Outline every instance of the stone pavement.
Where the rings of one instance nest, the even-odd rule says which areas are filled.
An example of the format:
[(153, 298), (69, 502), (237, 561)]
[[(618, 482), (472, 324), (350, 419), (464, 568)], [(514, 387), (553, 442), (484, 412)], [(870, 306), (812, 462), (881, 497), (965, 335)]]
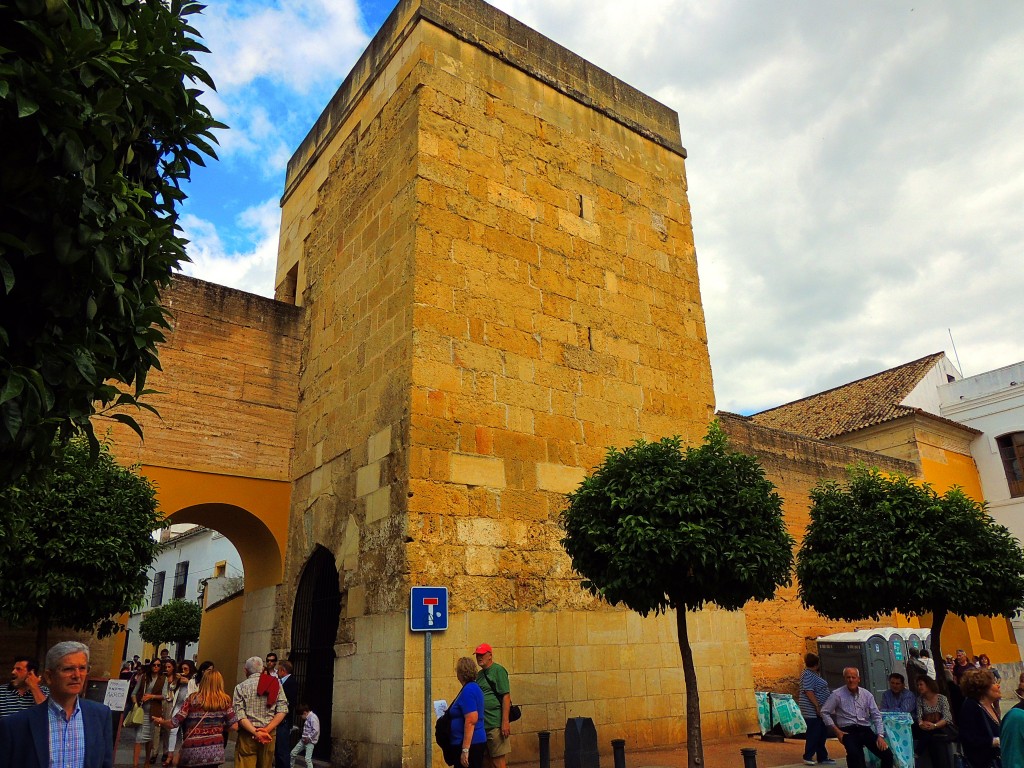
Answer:
[[(740, 749), (753, 748), (757, 750), (757, 768), (804, 768), (802, 761), (803, 741), (798, 739), (787, 739), (782, 743), (761, 742), (759, 738), (738, 736), (725, 739), (704, 742), (706, 768), (744, 768)], [(680, 747), (630, 752), (627, 743), (626, 768), (686, 768), (686, 748)], [(122, 732), (122, 739), (115, 757), (115, 767), (127, 768), (132, 765), (133, 736), (132, 732)], [(845, 768), (845, 760), (841, 759), (842, 747), (834, 740), (829, 740), (830, 754), (838, 760), (837, 768)], [(234, 757), (234, 737), (232, 734), (226, 754), (227, 759), (224, 765), (232, 766)], [(601, 755), (601, 768), (613, 768), (614, 764), (611, 754)], [(564, 761), (552, 755), (551, 768), (564, 768)], [(442, 764), (434, 763), (433, 768), (447, 768)], [(159, 758), (155, 765), (159, 767)]]
[[(800, 739), (787, 739), (783, 742), (763, 742), (757, 737), (737, 736), (704, 742), (705, 768), (743, 768), (744, 764), (740, 749), (751, 748), (757, 751), (757, 768), (804, 768), (802, 761), (804, 741)], [(684, 746), (673, 748), (630, 752), (627, 743), (625, 759), (626, 768), (687, 768), (687, 751)], [(845, 768), (846, 764), (842, 747), (835, 739), (829, 739), (828, 746), (830, 756), (837, 760), (836, 768)], [(614, 768), (611, 754), (601, 756), (601, 768)], [(564, 761), (552, 759), (551, 768), (564, 768)]]

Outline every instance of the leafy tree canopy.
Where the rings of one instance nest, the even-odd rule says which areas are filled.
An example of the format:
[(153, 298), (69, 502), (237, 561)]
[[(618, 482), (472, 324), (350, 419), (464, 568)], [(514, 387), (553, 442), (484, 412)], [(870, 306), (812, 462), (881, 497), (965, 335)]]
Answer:
[(577, 571), (585, 578), (584, 587), (613, 603), (621, 602), (643, 615), (671, 608), (697, 610), (710, 601), (726, 609), (740, 609), (748, 600), (770, 600), (778, 587), (790, 584), (794, 542), (783, 524), (781, 498), (755, 458), (728, 450), (726, 436), (716, 421), (710, 427), (703, 445), (682, 450), (678, 436), (651, 443), (640, 441), (624, 450), (610, 449), (603, 464), (569, 497), (569, 505), (561, 517), (565, 533), (563, 544)]
[(139, 625), (139, 634), (143, 640), (156, 646), (166, 643), (176, 643), (183, 646), (199, 640), (202, 617), (202, 610), (197, 602), (178, 599), (173, 599), (147, 613)]
[(955, 614), (964, 617), (975, 615), (1011, 615), (1024, 606), (1024, 553), (1012, 534), (988, 515), (985, 504), (970, 499), (958, 488), (940, 495), (929, 486), (899, 475), (889, 476), (860, 465), (849, 469), (847, 485), (825, 481), (811, 491), (810, 523), (796, 560), (800, 600), (828, 618), (847, 620), (876, 619), (893, 612), (914, 616)]
[(31, 484), (24, 478), (0, 490), (0, 618), (16, 626), (36, 624), (39, 634), (36, 645), (45, 650), (46, 629), (55, 626), (98, 632), (102, 637), (121, 628), (116, 616), (141, 602), (148, 582), (148, 568), (160, 548), (152, 533), (166, 524), (157, 510), (155, 489), (149, 480), (117, 464), (104, 443), (96, 460), (91, 460), (89, 443), (81, 436), (55, 448), (54, 463), (32, 477)]
[[(187, 0), (21, 0), (0, 3), (0, 270), (0, 485), (12, 481), (21, 470), (46, 460), (54, 434), (86, 433), (93, 440), (90, 416), (113, 407), (134, 404), (145, 392), (146, 373), (158, 363), (156, 348), (168, 323), (158, 300), (175, 267), (186, 258), (176, 212), (192, 164), (204, 164), (203, 154), (214, 157), (212, 130), (221, 126), (198, 100), (201, 91), (189, 84), (214, 85), (194, 56), (204, 49), (189, 21), (203, 6)], [(116, 412), (112, 417), (139, 429), (130, 415)]]
[(643, 615), (674, 608), (686, 690), (688, 767), (700, 768), (703, 764), (699, 693), (685, 610), (696, 610), (710, 602), (727, 609), (739, 609), (748, 601), (772, 599), (778, 587), (790, 584), (794, 541), (786, 530), (782, 515), (782, 500), (755, 458), (728, 450), (728, 439), (716, 421), (712, 423), (702, 446), (682, 449), (678, 436), (651, 443), (642, 440), (622, 450), (609, 449), (604, 462), (568, 498), (568, 506), (560, 518), (566, 534), (562, 541), (576, 571), (584, 577), (583, 586), (613, 604), (620, 602)]

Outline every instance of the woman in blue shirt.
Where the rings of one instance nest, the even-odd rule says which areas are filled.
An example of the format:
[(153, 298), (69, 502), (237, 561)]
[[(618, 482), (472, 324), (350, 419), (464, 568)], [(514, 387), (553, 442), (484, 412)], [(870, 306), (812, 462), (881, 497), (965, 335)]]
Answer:
[(451, 744), (461, 746), (461, 756), (459, 764), (462, 768), (482, 768), (486, 747), (486, 733), (484, 729), (484, 693), (475, 681), (477, 668), (475, 660), (470, 657), (462, 657), (457, 661), (456, 672), (458, 680), (464, 685), (450, 707), (451, 717)]

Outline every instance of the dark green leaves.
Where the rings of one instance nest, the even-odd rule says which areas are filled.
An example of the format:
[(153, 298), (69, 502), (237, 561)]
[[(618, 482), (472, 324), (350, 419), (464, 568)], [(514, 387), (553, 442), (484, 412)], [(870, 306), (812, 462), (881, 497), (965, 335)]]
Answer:
[(139, 634), (145, 642), (157, 645), (168, 643), (188, 644), (199, 640), (202, 615), (202, 610), (198, 603), (179, 599), (174, 599), (146, 614), (139, 626)]
[(202, 6), (177, 0), (52, 0), (0, 3), (0, 283), (0, 391), (18, 392), (0, 407), (0, 488), (26, 468), (46, 461), (54, 436), (92, 430), (89, 417), (115, 403), (118, 385), (129, 390), (155, 363), (161, 328), (168, 327), (167, 314), (159, 308), (160, 293), (186, 255), (176, 222), (181, 182), (189, 178), (191, 165), (213, 155), (214, 131), (221, 126), (197, 100), (197, 84), (213, 87), (194, 55), (201, 48), (188, 21)]
[(740, 609), (749, 599), (768, 600), (778, 587), (790, 584), (793, 542), (782, 520), (782, 501), (754, 457), (728, 451), (726, 437), (716, 422), (711, 425), (703, 446), (682, 450), (679, 438), (665, 438), (653, 444), (640, 441), (622, 451), (610, 448), (604, 462), (571, 496), (561, 521), (566, 534), (562, 542), (586, 588), (614, 603), (621, 602), (644, 615), (670, 608), (697, 609), (710, 601), (728, 609)]
[(820, 483), (811, 493), (811, 521), (796, 560), (801, 601), (829, 618), (849, 620), (876, 618), (895, 612), (916, 616), (947, 611), (964, 617), (972, 615), (1011, 615), (1024, 606), (1024, 552), (1006, 528), (995, 523), (981, 504), (954, 488), (940, 496), (931, 487), (900, 476), (887, 477), (876, 470), (861, 466), (849, 469), (846, 486), (831, 482)]
[(41, 621), (49, 626), (64, 626), (78, 630), (108, 632), (117, 628), (116, 616), (141, 602), (148, 582), (148, 568), (159, 548), (152, 531), (165, 525), (157, 510), (155, 490), (151, 483), (131, 470), (118, 466), (105, 445), (99, 446), (95, 460), (90, 458), (90, 446), (85, 438), (77, 438), (56, 448), (53, 464), (33, 477), (32, 482), (20, 481), (0, 490), (0, 618), (18, 627)]

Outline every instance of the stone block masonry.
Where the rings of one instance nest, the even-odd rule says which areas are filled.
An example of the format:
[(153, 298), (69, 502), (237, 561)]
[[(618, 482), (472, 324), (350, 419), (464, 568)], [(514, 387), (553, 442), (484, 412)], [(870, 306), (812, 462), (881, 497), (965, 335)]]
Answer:
[[(683, 740), (681, 664), (672, 617), (642, 618), (599, 602), (581, 589), (560, 544), (564, 497), (612, 446), (675, 433), (699, 441), (713, 412), (713, 395), (677, 118), (673, 112), (481, 1), (406, 0), (396, 8), (289, 163), (283, 206), (278, 295), (305, 306), (294, 454), (290, 539), (275, 644), (287, 650), (294, 592), (311, 551), (322, 546), (334, 554), (341, 578), (343, 612), (336, 644), (333, 755), (339, 764), (414, 766), (423, 761), (422, 640), (407, 631), (406, 606), (410, 584), (449, 585), (453, 627), (434, 644), (435, 697), (452, 697), (454, 660), (486, 639), (513, 674), (514, 696), (528, 713), (516, 728), (515, 762), (534, 758), (536, 730), (559, 731), (570, 714), (594, 716), (604, 741), (623, 735), (637, 748)], [(709, 735), (740, 732), (754, 725), (749, 651), (743, 614), (709, 610), (691, 616)]]

